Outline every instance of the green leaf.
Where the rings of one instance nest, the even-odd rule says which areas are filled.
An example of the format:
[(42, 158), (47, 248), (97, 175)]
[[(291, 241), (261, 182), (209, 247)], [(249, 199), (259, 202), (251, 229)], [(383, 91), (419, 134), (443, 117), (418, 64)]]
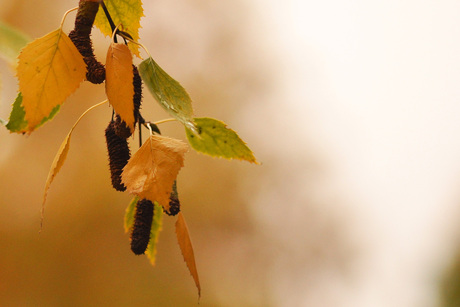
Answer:
[[(12, 111), (11, 111), (8, 123), (6, 123), (6, 127), (10, 132), (23, 133), (27, 131), (28, 123), (25, 119), (25, 113), (24, 109), (22, 105), (22, 95), (20, 91), (13, 105)], [(53, 118), (58, 112), (60, 108), (60, 105), (55, 106), (51, 112), (48, 116), (43, 118), (37, 128), (41, 126), (45, 123)]]
[(132, 228), (134, 223), (134, 218), (136, 209), (136, 205), (139, 199), (137, 196), (133, 198), (130, 203), (126, 209), (124, 219), (124, 227), (125, 233), (129, 233)]
[(145, 253), (149, 259), (152, 265), (155, 265), (155, 261), (157, 249), (157, 245), (159, 237), (159, 235), (162, 229), (162, 225), (163, 209), (157, 202), (154, 202), (154, 213), (152, 225), (150, 235), (150, 240), (147, 248), (145, 252)]
[(10, 63), (12, 65), (16, 65), (17, 61), (17, 57), (20, 51), (25, 45), (31, 41), (31, 38), (22, 32), (8, 24), (4, 23), (0, 21), (0, 56)]
[(24, 119), (25, 115), (24, 109), (21, 104), (22, 104), (22, 94), (19, 92), (17, 97), (14, 102), (12, 110), (10, 114), (8, 123), (6, 124), (6, 128), (11, 132), (21, 132), (27, 128), (27, 121)]
[[(104, 3), (116, 27), (121, 24), (124, 26), (119, 29), (129, 33), (135, 42), (138, 42), (139, 38), (140, 19), (145, 15), (143, 13), (142, 0), (105, 0)], [(103, 10), (102, 6), (100, 6), (93, 24), (98, 27), (105, 36), (112, 36), (112, 30)], [(139, 46), (130, 42), (128, 44), (129, 49), (138, 57), (140, 57)]]
[(140, 63), (139, 67), (139, 71), (142, 79), (147, 86), (153, 96), (164, 109), (172, 116), (184, 124), (189, 129), (197, 133), (195, 125), (193, 121), (193, 110), (190, 97), (184, 88), (175, 80), (171, 77), (150, 57)]
[(215, 157), (220, 157), (228, 159), (234, 159), (245, 160), (253, 163), (257, 163), (256, 159), (253, 154), (244, 141), (242, 141), (236, 132), (226, 127), (226, 124), (213, 118), (194, 118), (198, 130), (198, 134), (194, 134), (191, 130), (186, 128), (186, 133), (189, 143), (196, 151)]
[(0, 124), (5, 126), (7, 123), (8, 122), (0, 118)]

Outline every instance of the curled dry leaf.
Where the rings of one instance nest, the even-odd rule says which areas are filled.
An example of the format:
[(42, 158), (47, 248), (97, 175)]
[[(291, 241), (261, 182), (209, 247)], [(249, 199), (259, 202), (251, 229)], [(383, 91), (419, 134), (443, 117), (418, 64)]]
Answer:
[(131, 158), (123, 170), (122, 177), (123, 184), (127, 187), (127, 191), (137, 196), (141, 199), (146, 198), (161, 205), (165, 210), (169, 210), (169, 197), (171, 193), (174, 182), (180, 169), (183, 165), (184, 154), (188, 151), (188, 146), (182, 141), (158, 135), (152, 135)]
[(190, 273), (193, 278), (197, 288), (199, 297), (201, 294), (201, 289), (197, 270), (195, 260), (193, 248), (188, 229), (187, 225), (183, 216), (182, 212), (179, 212), (177, 221), (175, 225), (176, 227), (176, 232), (178, 243), (180, 247), (182, 254)]
[(125, 44), (112, 43), (108, 50), (106, 62), (106, 93), (110, 103), (113, 107), (116, 113), (118, 113), (123, 121), (130, 127), (131, 131), (134, 131), (134, 107), (133, 98), (134, 94), (132, 56), (130, 51)]
[(49, 188), (55, 177), (63, 165), (66, 159), (68, 152), (70, 148), (70, 141), (73, 131), (83, 117), (90, 111), (97, 107), (106, 103), (106, 101), (93, 105), (93, 106), (86, 110), (79, 118), (75, 123), (60, 146), (59, 150), (56, 154), (51, 167), (49, 171), (45, 186), (42, 205), (42, 223), (43, 221), (44, 208)]

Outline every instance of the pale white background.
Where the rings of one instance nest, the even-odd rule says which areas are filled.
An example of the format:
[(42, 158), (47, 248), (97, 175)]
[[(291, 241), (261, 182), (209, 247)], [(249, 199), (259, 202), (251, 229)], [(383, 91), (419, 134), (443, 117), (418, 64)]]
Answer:
[[(287, 1), (254, 1), (268, 29), (261, 35), (277, 53), (270, 62), (279, 78), (279, 88), (260, 113), (274, 112), (272, 128), (268, 133), (275, 139), (269, 148), (285, 159), (284, 164), (302, 167), (302, 157), (313, 153), (329, 166), (326, 178), (315, 188), (320, 197), (337, 199), (321, 209), (339, 215), (351, 217), (348, 226), (357, 245), (364, 250), (353, 267), (350, 279), (335, 275), (325, 276), (323, 283), (309, 283), (309, 271), (298, 267), (296, 279), (279, 269), (280, 277), (273, 286), (278, 293), (279, 306), (436, 306), (438, 297), (437, 280), (455, 252), (460, 203), (460, 18), (460, 1)], [(293, 239), (284, 243), (294, 250), (299, 248), (303, 222), (302, 193), (310, 183), (306, 168), (304, 176), (290, 176), (288, 169), (280, 169), (277, 174), (290, 182), (282, 193), (267, 181), (258, 198), (258, 207), (266, 206), (269, 199), (276, 199), (260, 222), (280, 240)], [(286, 215), (286, 205), (294, 190), (298, 196), (299, 206)], [(289, 251), (279, 262), (280, 268), (289, 265)], [(314, 291), (306, 291), (311, 287), (319, 287)]]

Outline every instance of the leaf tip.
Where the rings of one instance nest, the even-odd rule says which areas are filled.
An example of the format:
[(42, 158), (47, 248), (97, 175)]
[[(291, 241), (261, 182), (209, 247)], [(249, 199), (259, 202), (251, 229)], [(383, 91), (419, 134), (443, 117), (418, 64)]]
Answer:
[(198, 296), (201, 297), (201, 288), (197, 269), (194, 254), (193, 248), (188, 229), (185, 219), (182, 213), (183, 212), (179, 212), (177, 216), (178, 216), (176, 223), (175, 222), (177, 240), (184, 260), (191, 275), (194, 280), (196, 287), (198, 291)]

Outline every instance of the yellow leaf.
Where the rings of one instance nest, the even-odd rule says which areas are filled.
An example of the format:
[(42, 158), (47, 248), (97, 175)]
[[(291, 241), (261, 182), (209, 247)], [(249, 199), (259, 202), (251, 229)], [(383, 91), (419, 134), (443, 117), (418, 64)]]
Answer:
[(122, 181), (129, 193), (139, 196), (140, 199), (146, 198), (153, 202), (157, 202), (167, 210), (169, 210), (169, 197), (171, 193), (173, 184), (183, 163), (184, 155), (188, 148), (186, 144), (179, 140), (153, 134), (131, 158), (123, 170), (122, 177)]
[(190, 273), (193, 278), (195, 283), (198, 290), (198, 295), (201, 296), (201, 289), (197, 270), (195, 260), (193, 248), (188, 229), (187, 225), (183, 216), (182, 212), (179, 212), (177, 221), (175, 225), (176, 227), (176, 232), (178, 243), (180, 247), (182, 254)]
[[(122, 23), (124, 31), (131, 35), (134, 41), (138, 43), (139, 37), (140, 20), (144, 15), (143, 13), (142, 0), (105, 0), (104, 3), (116, 27), (117, 26)], [(95, 19), (94, 25), (98, 27), (105, 36), (112, 36), (112, 30), (103, 10), (101, 5)], [(139, 46), (132, 43), (128, 43), (129, 49), (138, 57), (140, 57)]]
[(130, 127), (131, 131), (134, 131), (134, 107), (133, 98), (134, 94), (133, 75), (132, 58), (131, 53), (126, 45), (122, 44), (112, 43), (108, 50), (106, 62), (106, 93), (110, 103), (113, 107), (116, 113), (118, 113), (123, 121)]
[(154, 214), (151, 229), (150, 236), (150, 240), (147, 248), (145, 252), (146, 255), (150, 261), (152, 265), (156, 265), (155, 264), (157, 249), (157, 242), (158, 244), (159, 235), (162, 229), (162, 225), (163, 209), (161, 206), (156, 203), (154, 203)]
[(73, 127), (60, 146), (60, 147), (54, 159), (48, 175), (45, 187), (44, 195), (43, 200), (43, 205), (46, 201), (47, 193), (49, 189), (52, 182), (64, 163), (66, 159), (70, 146), (70, 142), (72, 131), (73, 133)]
[(39, 125), (43, 118), (47, 117), (56, 106), (62, 104), (68, 96), (74, 92), (85, 78), (86, 72), (86, 67), (82, 56), (67, 35), (60, 28), (41, 38), (34, 41), (29, 44), (24, 48), (19, 56), (19, 61), (17, 69), (17, 74), (19, 81), (19, 88), (23, 98), (22, 104), (25, 111), (25, 119), (28, 123), (28, 132), (33, 131), (36, 126)]
[(42, 209), (42, 222), (43, 220), (44, 208), (49, 188), (55, 177), (63, 165), (66, 159), (70, 146), (70, 141), (73, 131), (82, 118), (90, 111), (95, 108), (106, 103), (105, 101), (91, 107), (84, 112), (75, 123), (60, 146), (59, 150), (56, 154), (50, 169), (48, 175), (45, 186), (43, 198)]
[(136, 195), (131, 201), (125, 211), (124, 222), (124, 227), (125, 233), (126, 233), (130, 232), (133, 226), (134, 222), (134, 217), (136, 209), (136, 205), (139, 200), (139, 199)]

